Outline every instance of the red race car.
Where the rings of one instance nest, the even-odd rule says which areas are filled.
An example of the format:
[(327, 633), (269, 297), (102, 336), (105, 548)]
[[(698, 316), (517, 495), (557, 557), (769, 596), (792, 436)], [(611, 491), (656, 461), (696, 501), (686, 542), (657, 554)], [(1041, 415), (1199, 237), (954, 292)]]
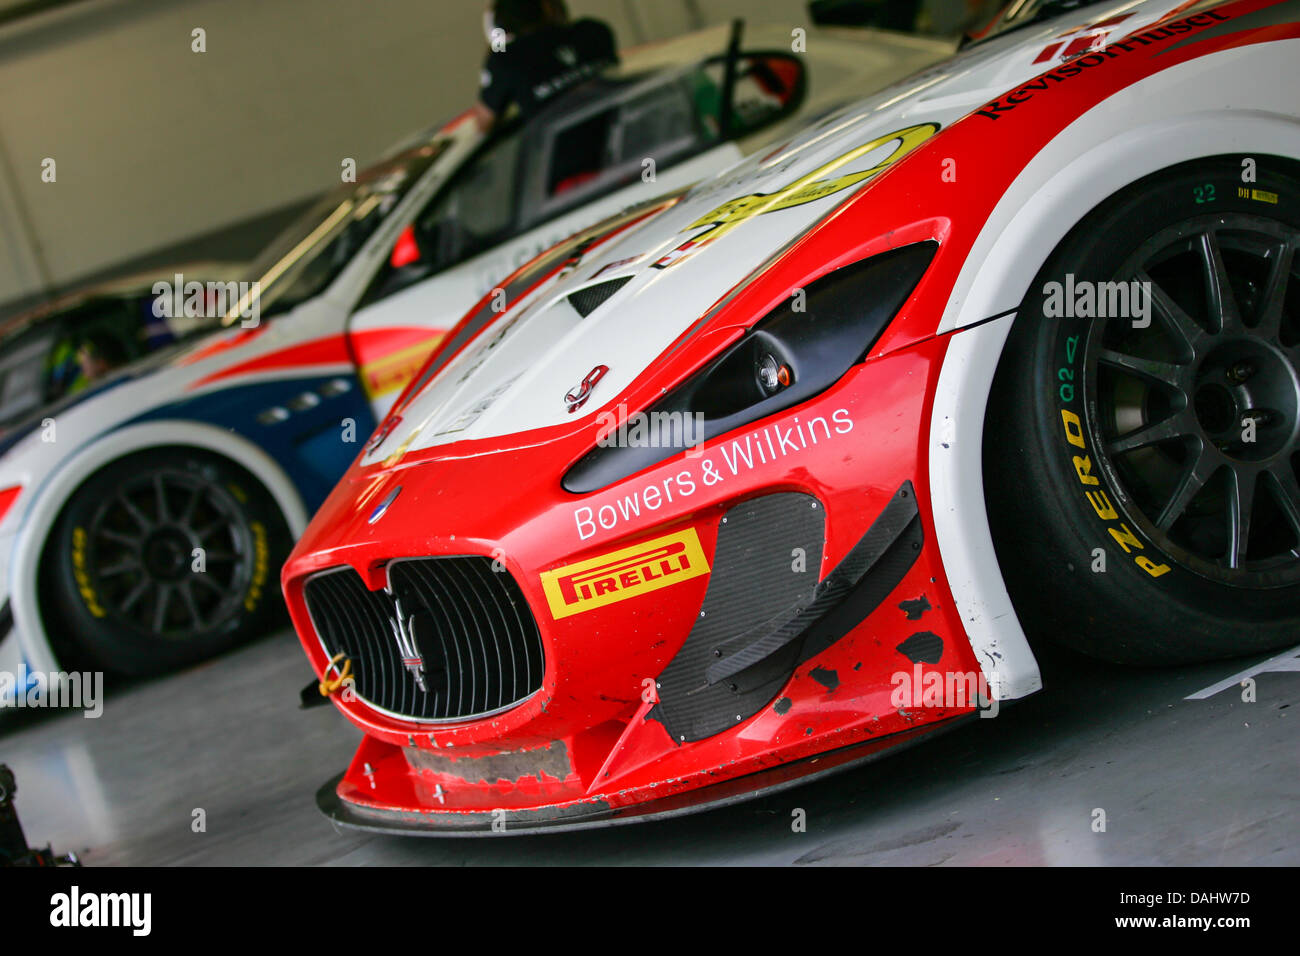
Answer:
[(1042, 682), (1026, 633), (1120, 662), (1180, 662), (1254, 652), (1294, 642), (1300, 617), (1300, 30), (1297, 0), (1059, 4), (1029, 0), (958, 55), (677, 196), (628, 212), (547, 252), (503, 282), (445, 338), (312, 522), (283, 570), (283, 589), (320, 688), (366, 735), (350, 767), (318, 796), (336, 822), (377, 831), (434, 834), (518, 832), (626, 822), (732, 802), (873, 757), (1038, 690)]

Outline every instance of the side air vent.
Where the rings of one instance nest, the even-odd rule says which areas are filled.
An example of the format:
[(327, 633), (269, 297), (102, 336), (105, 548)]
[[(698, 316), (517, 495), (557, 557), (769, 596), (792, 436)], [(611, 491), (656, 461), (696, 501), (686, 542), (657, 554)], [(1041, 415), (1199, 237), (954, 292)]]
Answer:
[(597, 309), (632, 279), (632, 276), (623, 276), (583, 288), (569, 295), (567, 300), (584, 319)]
[(923, 534), (913, 486), (905, 481), (852, 549), (819, 583), (814, 574), (796, 573), (790, 563), (791, 546), (804, 548), (809, 569), (820, 569), (825, 535), (824, 509), (816, 498), (798, 493), (779, 493), (748, 500), (731, 508), (719, 528), (712, 571), (700, 616), (683, 646), (659, 676), (659, 701), (650, 712), (678, 742), (701, 740), (753, 716), (777, 695), (799, 665), (824, 651), (866, 619), (898, 585), (922, 552)]

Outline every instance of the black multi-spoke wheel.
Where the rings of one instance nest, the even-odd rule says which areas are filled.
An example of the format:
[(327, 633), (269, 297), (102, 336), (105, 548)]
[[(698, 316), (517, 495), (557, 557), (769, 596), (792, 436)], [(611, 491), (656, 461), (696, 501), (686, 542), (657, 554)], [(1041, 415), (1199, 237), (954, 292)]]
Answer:
[(219, 459), (179, 450), (174, 453), (153, 452), (114, 464), (93, 476), (73, 496), (47, 549), (47, 618), (64, 628), (59, 637), (91, 656), (100, 667), (128, 674), (154, 673), (204, 658), (253, 634), (277, 605), (276, 573), (285, 550), (284, 526), (262, 490), (236, 469)]
[(1093, 422), (1099, 461), (1130, 501), (1133, 520), (1167, 555), (1195, 573), (1240, 587), (1272, 587), (1300, 580), (1300, 489), (1296, 468), (1300, 440), (1300, 330), (1295, 323), (1300, 302), (1299, 228), (1251, 213), (1198, 216), (1160, 231), (1141, 245), (1120, 271), (1150, 288), (1150, 324), (1136, 329), (1132, 321), (1093, 323), (1084, 348), (1084, 391), (1097, 399)]
[(256, 535), (233, 494), (213, 477), (181, 470), (161, 469), (125, 480), (115, 493), (99, 504), (86, 527), (75, 534), (74, 561), (84, 563), (88, 584), (97, 596), (96, 601), (116, 618), (158, 638), (178, 640), (209, 630), (232, 616), (252, 581), (256, 563)]
[(1054, 252), (1026, 296), (1003, 355), (990, 403), (985, 440), (986, 493), (1000, 564), (1026, 628), (1111, 659), (1140, 662), (1187, 661), (1263, 650), (1300, 640), (1300, 196), (1295, 166), (1279, 159), (1252, 156), (1197, 161), (1144, 180), (1091, 212)]

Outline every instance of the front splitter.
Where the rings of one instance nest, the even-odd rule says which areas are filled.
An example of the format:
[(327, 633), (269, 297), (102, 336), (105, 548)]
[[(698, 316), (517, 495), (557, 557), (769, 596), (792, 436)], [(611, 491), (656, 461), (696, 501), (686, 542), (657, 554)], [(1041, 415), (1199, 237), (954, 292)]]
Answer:
[(602, 800), (525, 810), (458, 811), (419, 811), (383, 810), (351, 804), (338, 796), (337, 787), (345, 774), (339, 773), (317, 791), (317, 806), (333, 823), (346, 828), (377, 834), (436, 837), (476, 837), (566, 832), (661, 820), (724, 807), (766, 796), (861, 765), (949, 729), (975, 715), (975, 711), (948, 720), (788, 762), (716, 784), (616, 807)]

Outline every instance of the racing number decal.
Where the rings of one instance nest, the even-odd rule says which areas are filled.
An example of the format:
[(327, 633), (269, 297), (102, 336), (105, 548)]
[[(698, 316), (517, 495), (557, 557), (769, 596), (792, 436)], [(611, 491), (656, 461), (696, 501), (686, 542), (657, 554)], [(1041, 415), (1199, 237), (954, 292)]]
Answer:
[(568, 391), (564, 398), (568, 412), (571, 414), (575, 412), (587, 402), (595, 386), (609, 370), (607, 365), (598, 365), (591, 370), (579, 385)]
[[(930, 138), (940, 129), (937, 123), (923, 123), (885, 134), (853, 149), (773, 193), (755, 193), (724, 202), (687, 226), (685, 230), (705, 229), (669, 252), (652, 265), (656, 268), (667, 268), (707, 244), (726, 234), (743, 222), (756, 216), (813, 202), (859, 184), (885, 170)], [(883, 159), (868, 169), (835, 177), (830, 174), (844, 166), (894, 141), (898, 141), (896, 147)]]

